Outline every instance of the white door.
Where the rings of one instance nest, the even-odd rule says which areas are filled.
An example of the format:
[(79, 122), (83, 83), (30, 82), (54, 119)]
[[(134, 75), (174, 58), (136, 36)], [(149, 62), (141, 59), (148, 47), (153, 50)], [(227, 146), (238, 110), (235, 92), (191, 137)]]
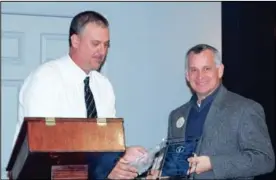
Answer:
[(1, 143), (1, 179), (7, 179), (6, 174), (6, 168), (12, 149), (12, 142), (15, 131), (16, 121), (17, 123), (18, 105), (18, 93), (24, 79), (29, 73), (42, 63), (48, 60), (59, 57), (68, 52), (68, 37), (71, 18), (61, 17), (54, 17), (30, 15), (4, 14), (1, 14), (1, 69), (1, 85), (1, 98)]

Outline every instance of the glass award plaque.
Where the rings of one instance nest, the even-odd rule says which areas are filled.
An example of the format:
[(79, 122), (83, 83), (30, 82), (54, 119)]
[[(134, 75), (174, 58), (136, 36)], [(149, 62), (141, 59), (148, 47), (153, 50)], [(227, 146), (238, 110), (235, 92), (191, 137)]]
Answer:
[(187, 173), (189, 169), (189, 165), (188, 158), (194, 155), (195, 153), (199, 138), (190, 138), (188, 137), (186, 141), (184, 138), (180, 138), (166, 139), (166, 146), (161, 150), (159, 152), (155, 158), (153, 165), (150, 170), (158, 170), (159, 172), (158, 178), (163, 179), (186, 179), (188, 178)]
[(187, 173), (189, 169), (189, 162), (186, 160), (190, 157), (194, 155), (198, 142), (199, 138), (187, 138), (187, 141), (183, 138), (175, 138), (171, 139), (163, 139), (160, 144), (159, 144), (153, 148), (148, 149), (148, 153), (144, 154), (144, 155), (137, 158), (133, 162), (129, 163), (134, 167), (137, 168), (139, 175), (149, 170), (159, 171), (158, 177), (161, 179), (171, 179), (178, 178), (183, 179), (187, 178)]
[(135, 159), (136, 160), (130, 163), (130, 164), (138, 170), (138, 174), (140, 175), (148, 170), (153, 164), (156, 157), (156, 154), (166, 147), (166, 141), (164, 138), (158, 145), (153, 148), (147, 150), (147, 153)]

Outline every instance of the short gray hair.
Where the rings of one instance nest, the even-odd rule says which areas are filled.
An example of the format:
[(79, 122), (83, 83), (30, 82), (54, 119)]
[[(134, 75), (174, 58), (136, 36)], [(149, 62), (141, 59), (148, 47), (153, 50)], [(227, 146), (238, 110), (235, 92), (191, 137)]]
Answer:
[(222, 63), (222, 61), (219, 51), (215, 48), (214, 47), (207, 44), (199, 44), (195, 46), (194, 46), (187, 51), (185, 58), (185, 70), (187, 70), (188, 66), (188, 56), (192, 53), (198, 54), (205, 50), (211, 50), (214, 54), (215, 58), (214, 60), (216, 65), (221, 65)]

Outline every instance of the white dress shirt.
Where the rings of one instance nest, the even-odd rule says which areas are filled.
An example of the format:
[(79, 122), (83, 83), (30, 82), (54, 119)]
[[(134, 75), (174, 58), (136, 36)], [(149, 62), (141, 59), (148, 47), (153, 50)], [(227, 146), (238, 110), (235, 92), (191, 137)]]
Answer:
[(69, 55), (62, 57), (62, 58), (50, 61), (43, 64), (34, 71), (26, 78), (22, 87), (21, 88), (19, 96), (19, 115), (14, 138), (14, 144), (15, 142), (25, 116), (26, 117), (66, 117), (87, 118), (84, 94), (84, 80), (88, 75), (90, 79), (90, 85), (95, 101), (97, 112), (99, 118), (114, 118), (116, 113), (115, 106), (115, 98), (112, 86), (108, 79), (98, 72), (96, 71), (92, 71), (87, 75), (83, 70), (76, 65)]

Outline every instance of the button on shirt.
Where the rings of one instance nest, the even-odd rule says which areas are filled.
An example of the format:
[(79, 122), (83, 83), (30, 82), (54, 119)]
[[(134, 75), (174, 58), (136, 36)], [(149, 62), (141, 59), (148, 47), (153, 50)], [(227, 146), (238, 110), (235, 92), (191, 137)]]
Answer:
[(84, 85), (83, 80), (88, 76), (90, 77), (90, 87), (93, 93), (99, 118), (114, 118), (116, 113), (115, 106), (115, 98), (112, 86), (108, 79), (96, 71), (92, 71), (87, 75), (83, 70), (76, 65), (69, 55), (62, 57), (62, 58), (47, 62), (40, 66), (27, 77), (20, 91), (19, 98), (19, 115), (14, 140), (14, 144), (16, 139), (25, 116), (26, 117), (58, 117), (87, 118), (84, 94)]

